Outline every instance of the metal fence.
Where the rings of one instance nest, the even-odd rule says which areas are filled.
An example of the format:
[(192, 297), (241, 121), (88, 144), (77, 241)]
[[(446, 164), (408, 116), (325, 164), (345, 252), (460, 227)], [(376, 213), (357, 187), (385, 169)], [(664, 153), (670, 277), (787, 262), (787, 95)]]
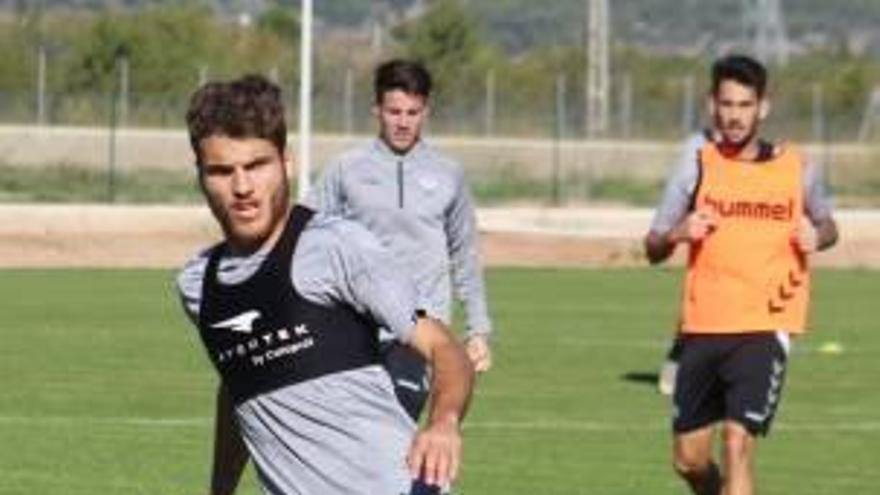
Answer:
[[(440, 135), (584, 138), (588, 125), (583, 81), (560, 74), (549, 74), (538, 84), (526, 84), (497, 75), (490, 71), (481, 77), (453, 82), (453, 87), (441, 88), (432, 101), (431, 131)], [(175, 128), (181, 126), (189, 93), (146, 93), (128, 90), (135, 75), (124, 71), (114, 92), (62, 92), (38, 83), (29, 91), (0, 92), (0, 123), (31, 124), (62, 126), (107, 126), (114, 117), (119, 127)], [(609, 99), (611, 110), (603, 138), (679, 140), (702, 124), (703, 88), (689, 75), (639, 85), (626, 73), (613, 77)], [(775, 88), (774, 111), (768, 127), (772, 134), (801, 141), (870, 141), (880, 136), (880, 89), (869, 88), (862, 94), (845, 95), (851, 103), (843, 110), (829, 111), (829, 100), (843, 98), (814, 83)], [(313, 122), (316, 132), (343, 134), (372, 133), (375, 125), (371, 113), (372, 95), (370, 75), (347, 68), (319, 68), (313, 93)], [(296, 122), (298, 89), (296, 81), (281, 80), (292, 125)], [(193, 80), (203, 80), (207, 71), (202, 70)], [(277, 79), (279, 73), (270, 71), (269, 76)]]
[[(527, 200), (553, 204), (607, 200), (646, 204), (656, 200), (666, 168), (674, 161), (678, 143), (706, 120), (701, 113), (704, 89), (689, 75), (639, 85), (624, 73), (612, 79), (609, 130), (598, 139), (586, 139), (587, 114), (582, 80), (551, 73), (538, 85), (525, 85), (489, 71), (480, 78), (453, 80), (453, 86), (435, 94), (428, 132), (432, 137), (464, 138), (465, 145), (448, 145), (465, 166), (481, 203)], [(189, 162), (182, 127), (189, 93), (141, 93), (128, 90), (135, 75), (125, 71), (114, 91), (69, 93), (47, 89), (45, 84), (35, 84), (31, 91), (0, 92), (0, 124), (25, 125), (32, 129), (90, 128), (108, 140), (90, 144), (98, 155), (82, 161), (105, 174), (89, 180), (100, 182), (96, 199), (163, 201), (160, 193), (145, 194), (132, 188), (157, 188), (147, 180), (135, 179), (145, 169)], [(773, 113), (765, 131), (772, 137), (810, 143), (814, 158), (828, 165), (831, 183), (851, 204), (880, 205), (880, 171), (873, 165), (880, 157), (875, 144), (880, 136), (880, 93), (876, 90), (847, 97), (855, 103), (842, 112), (828, 112), (829, 91), (815, 83), (776, 88)], [(370, 74), (346, 68), (320, 68), (313, 93), (313, 122), (315, 133), (357, 141), (375, 133)], [(3, 144), (0, 165), (7, 167), (24, 166), (81, 165), (72, 150), (52, 141), (24, 141), (17, 145)], [(169, 157), (165, 145), (142, 148), (115, 137), (118, 132), (130, 133), (142, 129), (164, 129), (177, 131), (183, 150)], [(296, 133), (297, 89), (295, 80), (278, 80), (284, 90), (291, 133)], [(163, 184), (180, 183), (180, 190), (191, 186), (191, 178), (187, 171), (161, 179)], [(21, 152), (23, 146), (38, 146), (51, 153), (30, 154)], [(318, 169), (330, 155), (319, 153), (313, 168)], [(133, 156), (148, 163), (134, 167), (126, 162)], [(202, 70), (192, 81), (204, 80), (207, 71)], [(0, 201), (13, 197), (0, 191)], [(266, 74), (278, 81), (277, 70)], [(847, 144), (861, 141), (855, 148)]]

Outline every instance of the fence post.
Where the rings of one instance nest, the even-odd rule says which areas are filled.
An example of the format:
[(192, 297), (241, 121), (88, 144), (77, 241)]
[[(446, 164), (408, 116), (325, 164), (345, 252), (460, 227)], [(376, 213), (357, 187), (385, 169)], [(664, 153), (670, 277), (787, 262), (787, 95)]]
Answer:
[(490, 69), (487, 73), (485, 84), (485, 126), (484, 131), (486, 136), (489, 137), (493, 136), (495, 131), (495, 71)]
[(553, 168), (552, 191), (552, 204), (558, 207), (561, 203), (561, 142), (565, 135), (565, 125), (566, 115), (565, 111), (566, 97), (566, 82), (564, 74), (558, 74), (556, 78), (555, 91), (555, 119), (553, 147)]
[(632, 79), (630, 74), (626, 73), (622, 77), (620, 92), (620, 112), (619, 116), (620, 122), (620, 137), (627, 139), (631, 137), (632, 127), (633, 99), (633, 94)]
[(682, 111), (681, 130), (683, 136), (687, 136), (693, 131), (695, 119), (694, 112), (695, 108), (694, 101), (694, 78), (691, 74), (682, 79), (683, 90)]
[(345, 73), (343, 103), (343, 131), (345, 136), (350, 136), (353, 131), (353, 112), (354, 104), (353, 100), (354, 96), (354, 79), (352, 67), (347, 67)]
[(118, 120), (120, 126), (126, 126), (128, 121), (130, 90), (130, 64), (128, 56), (123, 56), (118, 59), (119, 69), (119, 86), (120, 90), (119, 101), (119, 111)]
[(37, 85), (37, 116), (37, 124), (43, 126), (47, 124), (46, 115), (46, 82), (47, 60), (45, 47), (41, 44), (38, 49)]
[[(117, 143), (116, 143), (120, 101), (121, 83), (121, 74), (117, 74), (113, 79), (112, 91), (110, 95), (109, 110), (108, 164), (107, 200), (111, 203), (115, 202), (116, 196)], [(118, 73), (122, 73), (122, 63), (123, 57), (118, 56), (116, 60), (115, 69)]]
[(830, 136), (827, 129), (824, 105), (824, 91), (821, 83), (814, 83), (812, 87), (812, 123), (813, 139), (819, 149), (817, 158), (822, 171), (822, 179), (826, 184), (830, 184), (830, 153), (829, 142)]

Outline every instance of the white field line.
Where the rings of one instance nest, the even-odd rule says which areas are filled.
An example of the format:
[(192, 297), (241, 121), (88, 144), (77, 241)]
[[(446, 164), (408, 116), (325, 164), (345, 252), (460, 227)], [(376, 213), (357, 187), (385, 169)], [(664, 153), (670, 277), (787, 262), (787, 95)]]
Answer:
[[(546, 420), (537, 420), (519, 421), (481, 421), (465, 422), (466, 430), (593, 432), (664, 432), (670, 429), (666, 421), (642, 423), (625, 423), (596, 421)], [(38, 425), (75, 426), (87, 425), (100, 426), (124, 426), (158, 428), (176, 428), (205, 427), (213, 425), (213, 418), (208, 416), (155, 418), (143, 417), (88, 417), (64, 416), (34, 417), (5, 415), (0, 417), (0, 425)], [(863, 421), (774, 423), (774, 430), (805, 432), (876, 433), (880, 433), (880, 420), (865, 420)]]
[(202, 417), (176, 417), (160, 418), (138, 417), (105, 417), (83, 416), (37, 416), (33, 417), (23, 416), (6, 415), (0, 417), (0, 425), (42, 425), (57, 426), (80, 425), (105, 426), (121, 426), (172, 427), (188, 427), (213, 425), (213, 418), (208, 416)]
[[(622, 423), (587, 421), (552, 421), (534, 420), (532, 421), (496, 421), (465, 423), (465, 429), (486, 430), (543, 431), (586, 432), (667, 432), (670, 428), (667, 422), (647, 423)], [(880, 432), (880, 421), (850, 421), (845, 424), (833, 423), (774, 423), (773, 430), (794, 431), (822, 432), (865, 433)]]
[[(667, 349), (672, 341), (672, 331), (667, 334), (658, 335), (656, 339), (614, 339), (568, 336), (559, 338), (555, 342), (562, 346), (583, 347), (606, 347), (636, 349)], [(808, 342), (794, 342), (792, 354), (796, 358), (800, 355), (821, 355), (833, 359), (835, 355), (822, 350), (824, 338), (820, 338), (817, 332), (816, 338)], [(868, 346), (855, 347), (848, 346), (844, 340), (842, 355), (851, 354), (877, 354), (880, 350), (874, 347)]]

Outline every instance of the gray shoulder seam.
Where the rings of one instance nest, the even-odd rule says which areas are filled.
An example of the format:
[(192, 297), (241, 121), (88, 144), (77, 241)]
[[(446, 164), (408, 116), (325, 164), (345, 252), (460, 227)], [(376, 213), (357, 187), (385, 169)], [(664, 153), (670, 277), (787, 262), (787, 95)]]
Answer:
[(346, 238), (344, 230), (346, 225), (351, 224), (358, 225), (339, 216), (333, 215), (322, 215), (316, 218), (318, 222), (310, 222), (303, 234), (307, 232), (315, 239), (314, 235), (321, 239), (316, 241), (325, 253), (331, 248), (344, 249), (346, 245)]
[(346, 150), (334, 156), (330, 163), (334, 166), (341, 168), (348, 166), (361, 160), (370, 155), (370, 148), (367, 146), (356, 146), (356, 147)]
[(199, 252), (188, 260), (185, 263), (178, 273), (176, 279), (177, 288), (180, 293), (187, 295), (193, 295), (191, 290), (194, 284), (200, 285), (207, 265), (210, 248)]
[(429, 143), (425, 143), (425, 151), (427, 155), (435, 165), (444, 166), (454, 170), (459, 170), (463, 169), (461, 163), (457, 160), (449, 156), (448, 155)]

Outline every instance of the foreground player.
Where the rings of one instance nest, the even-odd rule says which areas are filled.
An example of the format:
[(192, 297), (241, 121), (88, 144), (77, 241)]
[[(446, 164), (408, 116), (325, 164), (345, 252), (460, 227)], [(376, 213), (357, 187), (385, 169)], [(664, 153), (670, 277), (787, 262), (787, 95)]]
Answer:
[[(392, 60), (379, 66), (375, 71), (373, 112), (378, 124), (378, 137), (370, 143), (337, 157), (326, 168), (308, 203), (317, 209), (357, 221), (374, 233), (414, 277), (423, 309), (431, 316), (448, 323), (451, 317), (451, 294), (452, 288), (464, 304), (467, 326), (466, 349), (478, 373), (491, 367), (489, 339), (492, 329), (487, 307), (483, 277), (479, 257), (478, 235), (472, 199), (461, 167), (422, 140), (421, 132), (429, 113), (429, 99), (432, 87), (431, 75), (421, 63), (405, 60)], [(426, 375), (425, 365), (403, 348), (391, 345), (386, 352), (386, 365), (393, 378), (402, 401), (413, 416), (417, 418), (427, 392), (420, 386)]]
[[(674, 393), (674, 467), (696, 494), (750, 495), (754, 492), (753, 465), (756, 437), (768, 433), (781, 395), (791, 335), (804, 333), (810, 288), (809, 254), (832, 246), (838, 238), (837, 228), (815, 168), (806, 166), (797, 151), (789, 145), (774, 145), (758, 138), (759, 124), (769, 113), (764, 66), (745, 56), (731, 56), (718, 60), (713, 66), (709, 109), (719, 136), (718, 142), (707, 142), (700, 150), (695, 164), (674, 176), (645, 242), (648, 257), (653, 264), (667, 259), (678, 243), (688, 243), (690, 250), (682, 301), (680, 362)], [(720, 422), (723, 444), (723, 476), (711, 457), (714, 428)]]
[[(456, 475), (460, 460), (460, 424), (470, 395), (473, 371), (465, 353), (443, 324), (427, 318), (416, 318), (413, 289), (372, 235), (355, 223), (316, 215), (303, 206), (291, 206), (288, 200), (290, 161), (286, 151), (286, 126), (278, 88), (257, 75), (229, 82), (206, 84), (193, 95), (187, 118), (201, 189), (224, 234), (224, 241), (190, 260), (177, 279), (186, 310), (196, 324), (211, 361), (219, 372), (211, 494), (233, 494), (248, 457), (252, 458), (265, 494), (409, 494), (437, 492), (425, 485), (447, 485)], [(430, 419), (420, 433), (396, 400), (390, 379), (378, 364), (376, 328), (380, 324), (427, 358), (435, 371)]]

